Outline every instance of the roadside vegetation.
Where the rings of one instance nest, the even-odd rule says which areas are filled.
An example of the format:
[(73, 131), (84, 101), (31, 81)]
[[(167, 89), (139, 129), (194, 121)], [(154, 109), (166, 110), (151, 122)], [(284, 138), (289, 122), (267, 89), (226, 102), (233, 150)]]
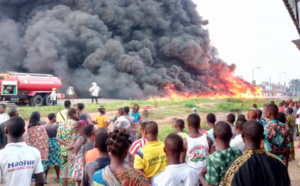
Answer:
[[(98, 107), (101, 105), (105, 107), (107, 111), (115, 111), (119, 108), (126, 106), (126, 105), (131, 107), (135, 104), (139, 104), (141, 109), (144, 107), (147, 108), (155, 108), (150, 111), (150, 118), (154, 120), (161, 119), (170, 116), (185, 115), (182, 113), (190, 113), (192, 109), (196, 108), (199, 112), (204, 113), (215, 112), (240, 112), (249, 110), (252, 106), (253, 102), (257, 104), (260, 109), (265, 103), (269, 103), (271, 99), (237, 99), (233, 98), (223, 99), (201, 98), (193, 99), (183, 99), (173, 100), (166, 98), (152, 98), (143, 101), (141, 100), (129, 100), (121, 101), (110, 103), (103, 103), (98, 105), (94, 104), (86, 104), (85, 111), (89, 113), (94, 113), (98, 112)], [(62, 106), (43, 106), (39, 107), (19, 107), (19, 113), (25, 120), (29, 119), (31, 113), (35, 111), (39, 111), (42, 117), (46, 117), (50, 113), (56, 113), (64, 108)]]

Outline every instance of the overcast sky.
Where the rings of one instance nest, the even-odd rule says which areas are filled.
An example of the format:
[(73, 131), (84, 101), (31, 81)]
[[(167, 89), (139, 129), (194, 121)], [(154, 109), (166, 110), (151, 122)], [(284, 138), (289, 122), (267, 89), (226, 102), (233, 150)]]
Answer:
[(300, 38), (287, 10), (282, 0), (253, 0), (249, 1), (233, 0), (194, 0), (200, 15), (210, 22), (206, 27), (209, 31), (212, 44), (218, 48), (219, 56), (228, 63), (235, 63), (237, 67), (235, 75), (241, 76), (245, 79), (250, 82), (252, 78), (252, 68), (258, 66), (261, 68), (255, 71), (254, 78), (257, 82), (266, 81), (271, 77), (272, 82), (278, 82), (280, 72), (287, 72), (281, 76), (281, 82), (287, 81), (293, 78), (300, 78), (300, 52), (291, 40)]

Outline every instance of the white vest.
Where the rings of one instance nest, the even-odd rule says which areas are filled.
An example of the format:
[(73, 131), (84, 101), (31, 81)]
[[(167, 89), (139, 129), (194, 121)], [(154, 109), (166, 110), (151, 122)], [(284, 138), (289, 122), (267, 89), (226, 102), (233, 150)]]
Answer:
[(187, 152), (186, 161), (187, 165), (188, 165), (196, 169), (198, 173), (198, 174), (206, 167), (207, 163), (207, 159), (209, 155), (209, 147), (206, 134), (204, 134), (200, 137), (196, 138), (192, 138), (188, 136), (186, 137), (187, 141)]

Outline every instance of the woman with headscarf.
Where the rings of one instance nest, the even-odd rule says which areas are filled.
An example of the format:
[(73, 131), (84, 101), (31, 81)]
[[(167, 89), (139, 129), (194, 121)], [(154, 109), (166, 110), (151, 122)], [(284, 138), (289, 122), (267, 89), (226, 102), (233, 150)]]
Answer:
[(25, 140), (24, 140), (27, 144), (28, 145), (34, 147), (40, 151), (41, 155), (42, 164), (44, 169), (44, 174), (47, 167), (47, 163), (48, 159), (49, 151), (48, 145), (49, 141), (48, 135), (45, 128), (41, 125), (40, 118), (40, 113), (38, 112), (33, 112), (31, 115), (29, 123), (27, 130), (25, 134)]

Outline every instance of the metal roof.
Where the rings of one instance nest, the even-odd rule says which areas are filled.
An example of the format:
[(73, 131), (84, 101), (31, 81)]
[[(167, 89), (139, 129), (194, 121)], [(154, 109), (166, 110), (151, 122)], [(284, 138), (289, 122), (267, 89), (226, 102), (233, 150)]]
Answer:
[[(300, 35), (299, 19), (298, 21), (297, 17), (298, 19), (298, 15), (295, 15), (292, 9), (292, 8), (289, 3), (289, 0), (283, 0), (284, 3), (294, 23), (299, 34)], [(296, 8), (298, 9), (297, 7), (297, 2), (299, 2), (300, 0), (294, 0), (296, 4)], [(298, 10), (296, 12), (296, 14), (298, 14)]]

